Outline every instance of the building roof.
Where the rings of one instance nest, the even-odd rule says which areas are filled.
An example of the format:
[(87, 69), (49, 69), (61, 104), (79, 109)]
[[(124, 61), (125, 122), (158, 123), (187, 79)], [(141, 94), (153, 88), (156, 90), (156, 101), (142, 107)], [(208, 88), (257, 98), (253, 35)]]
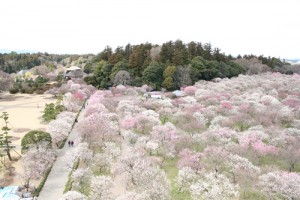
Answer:
[(184, 92), (179, 90), (176, 90), (171, 93), (177, 96), (178, 97), (179, 96), (183, 96), (186, 94)]
[(30, 70), (21, 70), (16, 74), (21, 75), (23, 75)]
[(68, 68), (67, 67), (66, 71), (72, 71), (76, 70), (80, 70), (82, 69), (76, 66), (72, 66)]

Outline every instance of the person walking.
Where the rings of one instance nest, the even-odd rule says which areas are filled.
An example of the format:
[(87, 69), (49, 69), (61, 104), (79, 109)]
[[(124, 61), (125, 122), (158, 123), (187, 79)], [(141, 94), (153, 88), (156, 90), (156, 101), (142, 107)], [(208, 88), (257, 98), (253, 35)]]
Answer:
[(69, 148), (71, 145), (71, 141), (69, 139), (68, 144)]
[(71, 147), (73, 147), (74, 143), (75, 142), (71, 141)]

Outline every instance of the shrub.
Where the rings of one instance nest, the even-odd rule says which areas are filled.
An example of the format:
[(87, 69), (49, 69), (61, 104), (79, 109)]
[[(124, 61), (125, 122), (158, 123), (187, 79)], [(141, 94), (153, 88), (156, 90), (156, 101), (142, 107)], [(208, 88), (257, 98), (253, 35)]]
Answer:
[(19, 92), (19, 89), (15, 87), (13, 88), (12, 88), (9, 90), (10, 94), (15, 94)]
[(25, 88), (24, 93), (29, 94), (33, 94), (34, 93), (34, 89), (32, 88)]
[(46, 104), (44, 111), (44, 113), (42, 117), (43, 117), (46, 122), (48, 122), (52, 120), (56, 119), (57, 115), (63, 111), (64, 109), (65, 108), (61, 105), (56, 105), (53, 103), (49, 103), (51, 104)]
[(49, 144), (49, 147), (51, 147), (51, 137), (49, 133), (42, 131), (32, 130), (34, 131), (30, 131), (22, 138), (21, 145), (21, 150), (22, 154), (26, 151), (33, 145), (43, 142), (45, 142)]
[(65, 193), (71, 190), (72, 188), (72, 179), (71, 175), (72, 177), (72, 172), (76, 170), (77, 169), (78, 169), (80, 161), (79, 158), (74, 164), (72, 169), (68, 176), (68, 180), (65, 186), (64, 192), (62, 193)]
[(44, 90), (39, 90), (41, 89), (35, 91), (37, 95), (38, 94), (44, 94)]

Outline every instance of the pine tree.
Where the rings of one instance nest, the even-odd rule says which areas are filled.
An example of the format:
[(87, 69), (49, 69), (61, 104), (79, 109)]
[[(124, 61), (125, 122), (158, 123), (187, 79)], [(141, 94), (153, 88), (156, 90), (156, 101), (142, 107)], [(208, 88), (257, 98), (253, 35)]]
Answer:
[(3, 112), (3, 113), (0, 118), (2, 118), (4, 120), (4, 124), (5, 124), (2, 128), (3, 133), (0, 134), (0, 148), (2, 148), (6, 153), (10, 161), (12, 161), (12, 158), (10, 152), (10, 151), (15, 147), (11, 145), (12, 141), (11, 142), (12, 136), (9, 136), (8, 133), (10, 129), (8, 126), (8, 120), (9, 116), (7, 112)]

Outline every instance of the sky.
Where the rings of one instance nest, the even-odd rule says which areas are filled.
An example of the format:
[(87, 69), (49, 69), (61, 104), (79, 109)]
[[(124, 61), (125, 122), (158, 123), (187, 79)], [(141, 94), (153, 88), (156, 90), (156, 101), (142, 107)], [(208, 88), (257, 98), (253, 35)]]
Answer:
[(25, 50), (38, 52), (78, 54), (93, 53), (100, 53), (107, 45), (114, 48), (128, 44), (138, 44), (148, 42), (154, 44), (161, 44), (170, 40), (174, 41), (179, 39), (186, 43), (193, 41), (204, 43), (210, 43), (214, 47), (218, 47), (223, 52), (234, 56), (248, 54), (271, 56), (289, 59), (300, 58), (300, 0), (294, 0), (25, 0), (0, 0), (0, 49), (19, 50)]

